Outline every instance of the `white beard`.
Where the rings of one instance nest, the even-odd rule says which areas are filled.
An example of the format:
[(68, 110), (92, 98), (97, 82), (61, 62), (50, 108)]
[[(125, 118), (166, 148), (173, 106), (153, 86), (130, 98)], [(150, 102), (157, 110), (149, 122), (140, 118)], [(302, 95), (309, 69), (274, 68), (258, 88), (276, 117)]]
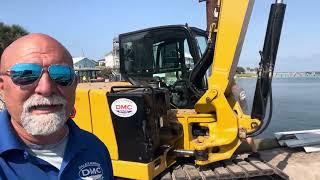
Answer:
[[(24, 102), (23, 106), (23, 110), (21, 116), (21, 124), (22, 126), (27, 132), (28, 133), (32, 135), (40, 135), (42, 136), (49, 135), (57, 131), (62, 128), (65, 124), (68, 118), (66, 115), (65, 108), (67, 102), (66, 101), (63, 97), (57, 95), (53, 95), (49, 97), (45, 97), (35, 94), (30, 97)], [(30, 109), (32, 106), (36, 106), (39, 105), (62, 105), (62, 106), (61, 110), (53, 113), (45, 114), (34, 115), (30, 113)]]

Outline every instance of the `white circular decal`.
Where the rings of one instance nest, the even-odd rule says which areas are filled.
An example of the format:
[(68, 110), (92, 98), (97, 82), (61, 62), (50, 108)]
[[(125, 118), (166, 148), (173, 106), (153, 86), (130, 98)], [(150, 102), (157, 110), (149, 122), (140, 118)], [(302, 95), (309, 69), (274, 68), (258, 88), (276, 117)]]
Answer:
[(120, 98), (116, 100), (111, 104), (111, 109), (114, 114), (120, 117), (130, 117), (134, 115), (137, 111), (137, 106), (134, 101), (131, 100), (126, 98)]

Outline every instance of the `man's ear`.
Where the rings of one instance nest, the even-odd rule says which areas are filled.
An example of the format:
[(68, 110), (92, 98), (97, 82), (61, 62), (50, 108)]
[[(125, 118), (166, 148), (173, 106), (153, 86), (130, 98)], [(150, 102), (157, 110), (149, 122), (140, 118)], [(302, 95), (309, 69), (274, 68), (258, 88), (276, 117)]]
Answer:
[(5, 106), (4, 97), (3, 93), (4, 87), (3, 76), (0, 75), (0, 110), (2, 110)]
[(0, 74), (0, 91), (2, 92), (4, 88), (4, 82), (2, 81), (4, 81), (2, 76)]
[(78, 84), (80, 79), (79, 80), (79, 76), (76, 76), (74, 81), (76, 82), (74, 82), (76, 87), (77, 87)]

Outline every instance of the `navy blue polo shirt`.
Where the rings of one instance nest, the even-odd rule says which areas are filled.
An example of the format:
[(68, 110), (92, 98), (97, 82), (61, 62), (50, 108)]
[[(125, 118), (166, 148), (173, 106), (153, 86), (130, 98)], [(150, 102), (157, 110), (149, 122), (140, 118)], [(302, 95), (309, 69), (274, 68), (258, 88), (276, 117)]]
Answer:
[(37, 180), (56, 179), (70, 180), (77, 179), (113, 179), (113, 175), (111, 162), (108, 150), (105, 146), (96, 136), (81, 129), (70, 119), (66, 122), (69, 128), (69, 138), (64, 155), (63, 161), (60, 170), (47, 162), (28, 153), (26, 145), (20, 140), (13, 128), (10, 121), (10, 116), (7, 110), (5, 110), (0, 113), (0, 179), (33, 179)]

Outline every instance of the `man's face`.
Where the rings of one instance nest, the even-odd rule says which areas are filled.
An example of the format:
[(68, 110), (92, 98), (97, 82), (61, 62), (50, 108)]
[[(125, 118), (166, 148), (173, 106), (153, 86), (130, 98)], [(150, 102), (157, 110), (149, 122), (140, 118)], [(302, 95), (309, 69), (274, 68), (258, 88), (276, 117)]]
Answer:
[[(75, 82), (70, 86), (61, 86), (52, 81), (46, 69), (37, 81), (29, 85), (20, 85), (14, 84), (9, 76), (1, 76), (0, 83), (0, 87), (3, 91), (3, 97), (6, 103), (6, 106), (10, 114), (12, 119), (26, 129), (29, 134), (36, 135), (48, 135), (60, 129), (64, 124), (69, 115), (72, 111), (75, 99), (75, 91), (77, 83)], [(73, 66), (71, 56), (64, 48), (64, 47), (54, 40), (44, 35), (31, 35), (31, 37), (16, 41), (7, 49), (2, 57), (1, 64), (1, 71), (4, 72), (10, 69), (14, 65), (18, 63), (34, 63), (46, 68), (53, 64), (57, 64)]]

